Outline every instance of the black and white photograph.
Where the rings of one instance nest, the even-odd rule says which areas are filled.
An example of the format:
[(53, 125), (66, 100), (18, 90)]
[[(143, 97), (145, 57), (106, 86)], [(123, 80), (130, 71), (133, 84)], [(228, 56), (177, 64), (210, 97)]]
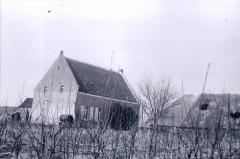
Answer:
[(0, 0), (0, 159), (7, 159), (240, 159), (240, 0), (234, 0), (57, 0)]

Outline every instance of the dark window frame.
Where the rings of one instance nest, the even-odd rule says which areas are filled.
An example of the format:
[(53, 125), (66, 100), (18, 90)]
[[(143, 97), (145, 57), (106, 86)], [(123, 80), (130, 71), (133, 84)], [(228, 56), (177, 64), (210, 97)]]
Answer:
[(44, 86), (43, 93), (46, 94), (48, 90), (48, 86)]
[(61, 85), (60, 88), (59, 92), (62, 93), (64, 90), (64, 85)]
[(90, 120), (90, 106), (84, 106), (83, 115), (83, 120)]

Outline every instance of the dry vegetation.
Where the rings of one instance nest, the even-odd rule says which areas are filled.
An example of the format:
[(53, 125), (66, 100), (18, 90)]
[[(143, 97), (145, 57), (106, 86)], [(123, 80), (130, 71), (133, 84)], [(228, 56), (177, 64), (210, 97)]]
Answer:
[(200, 120), (198, 116), (188, 120), (193, 124), (188, 127), (183, 127), (159, 126), (158, 123), (173, 105), (171, 105), (176, 98), (177, 93), (173, 88), (170, 82), (166, 81), (162, 81), (155, 83), (150, 80), (145, 80), (140, 86), (141, 98), (140, 103), (145, 112), (152, 121), (152, 128), (140, 128), (132, 127), (129, 131), (111, 130), (106, 126), (99, 126), (95, 128), (82, 128), (75, 124), (66, 123), (60, 126), (59, 125), (33, 124), (28, 122), (24, 123), (6, 121), (2, 121), (0, 127), (0, 158), (23, 158), (52, 159), (56, 158), (63, 159), (73, 158), (80, 159), (88, 158), (99, 159), (143, 159), (164, 158), (168, 159), (173, 158), (179, 159), (192, 158), (198, 159), (231, 158), (239, 158), (240, 136), (239, 130), (224, 126), (224, 121), (229, 120), (229, 116), (224, 116), (220, 109), (216, 109), (215, 114), (210, 120), (206, 122), (204, 128), (199, 127)]
[(40, 159), (47, 158), (74, 158), (115, 159), (130, 159), (134, 158), (145, 159), (158, 157), (161, 158), (207, 158), (211, 159), (216, 158), (239, 158), (239, 148), (240, 140), (239, 131), (235, 130), (230, 132), (217, 126), (213, 128), (205, 129), (195, 129), (167, 128), (160, 130), (154, 130), (154, 140), (152, 135), (153, 131), (152, 129), (145, 129), (139, 130), (133, 129), (129, 131), (100, 130), (94, 129), (89, 130), (70, 126), (62, 127), (39, 125), (30, 126), (29, 124), (23, 124), (3, 123), (1, 126), (1, 137), (0, 158), (36, 158)]

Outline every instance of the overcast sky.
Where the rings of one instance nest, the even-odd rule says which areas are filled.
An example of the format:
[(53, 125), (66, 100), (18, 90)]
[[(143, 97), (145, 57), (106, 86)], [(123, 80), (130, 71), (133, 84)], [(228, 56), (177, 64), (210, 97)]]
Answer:
[(147, 75), (160, 79), (167, 78), (171, 80), (177, 88), (181, 90), (181, 77), (184, 82), (184, 94), (201, 93), (204, 78), (208, 63), (211, 62), (211, 66), (206, 91), (213, 93), (222, 93), (225, 85), (225, 92), (240, 93), (240, 0), (132, 0), (110, 1), (102, 0), (51, 0), (5, 0), (1, 0), (1, 102), (10, 105), (19, 104), (19, 98), (32, 97), (33, 89), (59, 55), (60, 50), (64, 50), (65, 56), (106, 68), (110, 68), (111, 58), (113, 54), (113, 69), (123, 68), (126, 76), (134, 88), (137, 90), (137, 83)]

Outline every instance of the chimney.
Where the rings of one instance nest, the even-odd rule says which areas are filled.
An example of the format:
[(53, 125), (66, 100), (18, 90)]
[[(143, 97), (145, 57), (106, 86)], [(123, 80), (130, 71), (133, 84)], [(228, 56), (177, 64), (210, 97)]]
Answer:
[(62, 50), (60, 50), (60, 56), (62, 56), (64, 51)]
[(123, 74), (124, 69), (123, 71), (123, 69), (119, 69), (119, 72)]

